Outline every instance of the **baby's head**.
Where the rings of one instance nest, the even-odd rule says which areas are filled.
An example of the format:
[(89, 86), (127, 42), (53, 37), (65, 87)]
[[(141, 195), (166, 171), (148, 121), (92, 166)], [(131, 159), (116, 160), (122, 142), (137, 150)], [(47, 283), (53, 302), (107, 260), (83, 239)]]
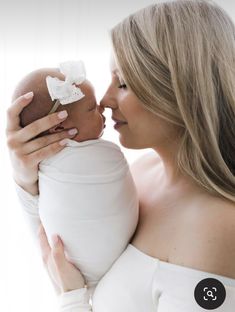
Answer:
[[(78, 85), (74, 83), (73, 85), (80, 89), (84, 96), (80, 99), (65, 105), (58, 103), (58, 107), (55, 112), (65, 110), (68, 112), (68, 116), (66, 120), (62, 122), (58, 125), (43, 133), (42, 135), (59, 132), (66, 129), (77, 128), (78, 134), (72, 139), (79, 142), (93, 139), (97, 139), (102, 135), (104, 126), (105, 118), (101, 113), (99, 106), (97, 105), (93, 87), (88, 80), (84, 80), (81, 84)], [(24, 127), (36, 120), (48, 115), (51, 111), (55, 104), (56, 100), (53, 101), (47, 87), (46, 78), (49, 76), (64, 81), (66, 77), (61, 73), (59, 69), (53, 68), (44, 68), (32, 72), (22, 79), (16, 88), (13, 96), (13, 100), (26, 93), (32, 91), (34, 92), (34, 97), (32, 101), (28, 106), (24, 108), (20, 115), (20, 122), (22, 127)]]

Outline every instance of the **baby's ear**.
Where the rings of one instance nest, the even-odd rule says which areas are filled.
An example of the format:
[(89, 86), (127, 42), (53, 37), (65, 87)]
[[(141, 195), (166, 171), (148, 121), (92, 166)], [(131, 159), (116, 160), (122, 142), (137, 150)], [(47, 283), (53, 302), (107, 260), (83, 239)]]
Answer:
[(63, 125), (62, 124), (61, 122), (59, 125), (57, 125), (47, 131), (51, 134), (56, 133), (58, 133), (64, 130), (65, 129)]

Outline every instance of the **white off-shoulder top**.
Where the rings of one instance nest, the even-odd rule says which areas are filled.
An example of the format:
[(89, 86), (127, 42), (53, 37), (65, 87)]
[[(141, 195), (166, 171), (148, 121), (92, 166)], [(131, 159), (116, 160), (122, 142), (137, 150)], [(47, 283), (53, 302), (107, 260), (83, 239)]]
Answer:
[(224, 285), (226, 292), (226, 297), (222, 305), (213, 311), (220, 312), (235, 312), (235, 279), (230, 278), (162, 261), (161, 261), (142, 252), (130, 243), (126, 249), (109, 270), (99, 283), (92, 298), (92, 306), (88, 304), (89, 299), (85, 288), (66, 293), (61, 296), (61, 311), (74, 312), (82, 311), (107, 312), (202, 312), (208, 311), (201, 307), (196, 301), (194, 295), (195, 288), (200, 281), (207, 278), (213, 278), (219, 280)]
[[(211, 311), (220, 312), (235, 312), (235, 279), (182, 266), (162, 261), (144, 253), (129, 243), (125, 250), (99, 282), (91, 299), (88, 290), (84, 288), (67, 292), (61, 295), (59, 299), (59, 308), (61, 312), (86, 312), (90, 311), (97, 312), (200, 312), (210, 311), (199, 306), (195, 299), (194, 294), (195, 288), (200, 281), (207, 278), (214, 278), (221, 282), (224, 286), (226, 293), (226, 298), (221, 306)], [(39, 222), (38, 209), (38, 201), (37, 196), (33, 196), (27, 193), (17, 185), (16, 188), (18, 196), (33, 233), (37, 231)]]

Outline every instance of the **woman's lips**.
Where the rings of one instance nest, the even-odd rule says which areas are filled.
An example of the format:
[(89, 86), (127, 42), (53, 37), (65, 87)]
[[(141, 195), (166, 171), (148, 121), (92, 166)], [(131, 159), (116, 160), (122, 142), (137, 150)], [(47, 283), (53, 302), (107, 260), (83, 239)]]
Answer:
[(112, 117), (113, 121), (115, 122), (114, 127), (116, 129), (122, 126), (123, 125), (127, 124), (127, 122), (121, 120), (115, 119), (117, 118)]
[(115, 129), (117, 129), (121, 127), (122, 126), (126, 125), (128, 123), (116, 123), (114, 126)]

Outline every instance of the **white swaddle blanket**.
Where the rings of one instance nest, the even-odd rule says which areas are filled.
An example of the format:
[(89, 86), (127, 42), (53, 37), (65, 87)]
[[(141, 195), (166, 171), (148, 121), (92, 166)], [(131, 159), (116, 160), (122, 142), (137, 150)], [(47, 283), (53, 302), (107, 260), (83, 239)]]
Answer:
[(39, 214), (50, 242), (51, 234), (58, 234), (64, 242), (66, 255), (81, 271), (87, 282), (88, 287), (95, 287), (98, 282), (124, 250), (128, 244), (136, 228), (138, 219), (138, 202), (136, 190), (126, 159), (118, 146), (108, 141), (101, 139), (79, 142), (69, 140), (68, 145), (60, 153), (40, 163), (39, 180)]

